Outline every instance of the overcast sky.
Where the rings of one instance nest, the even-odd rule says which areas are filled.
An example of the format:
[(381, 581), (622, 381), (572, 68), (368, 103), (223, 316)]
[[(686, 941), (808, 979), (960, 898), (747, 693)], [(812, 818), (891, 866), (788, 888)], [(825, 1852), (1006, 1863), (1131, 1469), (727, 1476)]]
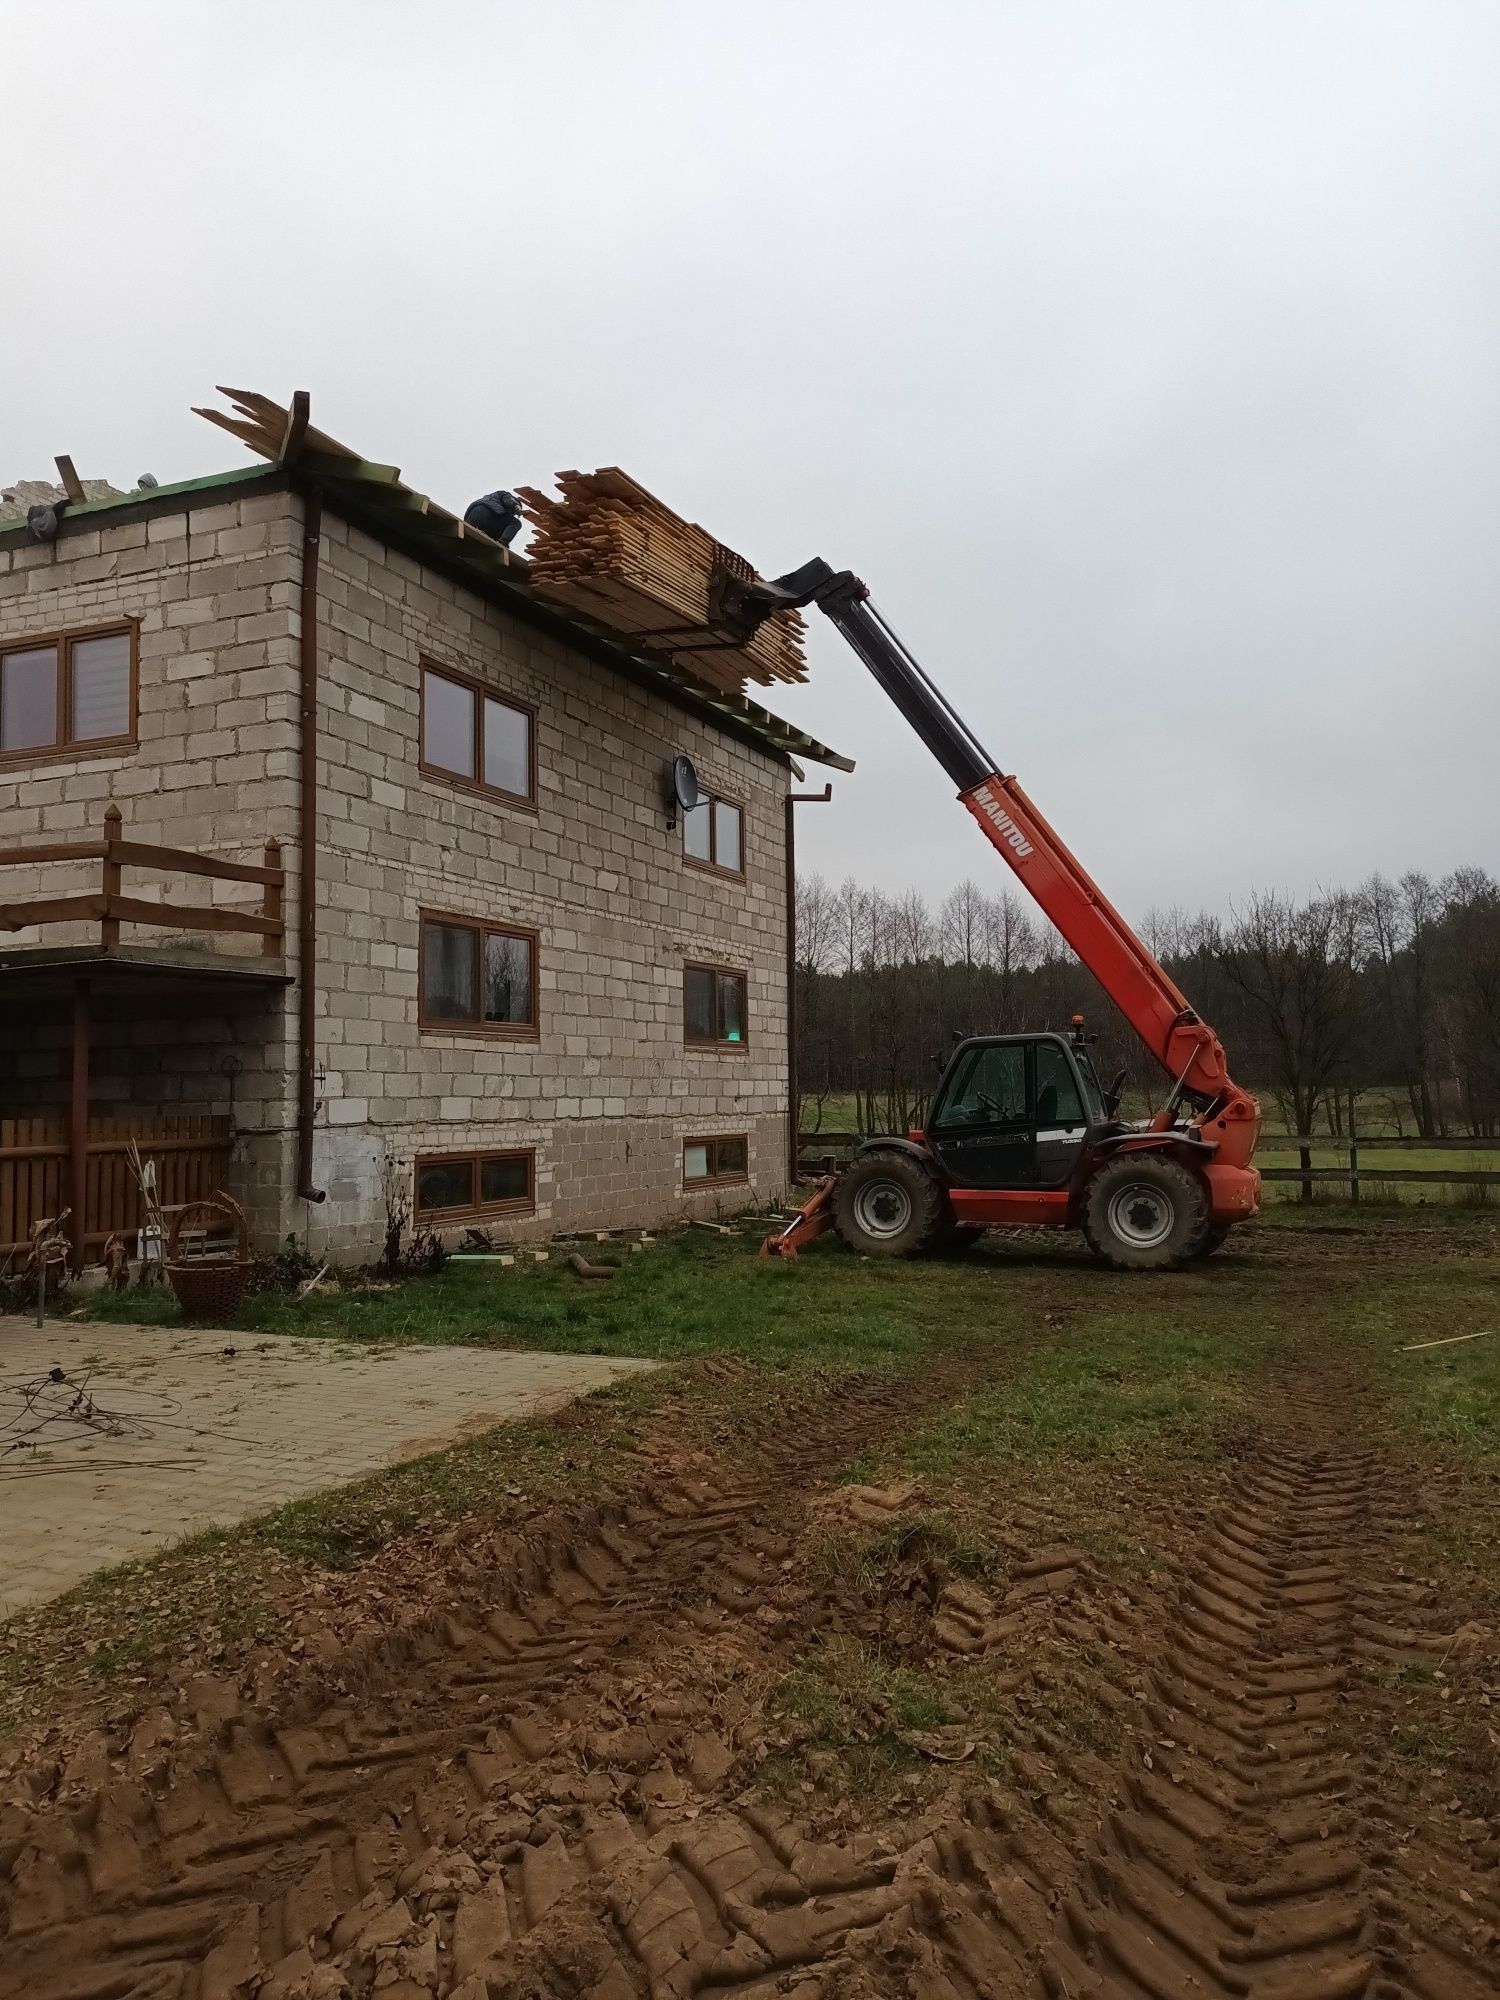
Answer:
[[(85, 476), (187, 478), (248, 457), (188, 412), (220, 383), (312, 396), (314, 421), (457, 509), (484, 489), (615, 462), (773, 574), (817, 554), (855, 570), (940, 684), (1127, 911), (1179, 903), (1225, 909), (1253, 886), (1307, 887), (1405, 867), (1500, 866), (1500, 9), (1489, 0), (972, 0), (533, 4), (0, 0), (9, 196), (0, 243), (0, 479), (42, 475), (68, 450)], [(935, 767), (827, 626), (814, 630), (812, 685), (767, 700), (859, 763), (798, 829), (805, 864), (931, 893), (1002, 870)]]

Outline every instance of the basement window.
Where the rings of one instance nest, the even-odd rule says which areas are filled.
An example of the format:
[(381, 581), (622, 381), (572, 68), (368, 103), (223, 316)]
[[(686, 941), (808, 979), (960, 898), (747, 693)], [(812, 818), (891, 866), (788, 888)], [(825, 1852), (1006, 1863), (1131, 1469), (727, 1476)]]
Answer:
[(690, 864), (737, 876), (743, 876), (743, 810), (739, 804), (713, 795), (704, 795), (696, 807), (682, 815), (684, 859)]
[(685, 1188), (712, 1184), (743, 1183), (748, 1179), (748, 1140), (746, 1134), (685, 1140), (683, 1150), (683, 1180)]
[(415, 1215), (418, 1222), (444, 1221), (471, 1216), (534, 1213), (535, 1203), (535, 1155), (533, 1150), (505, 1150), (418, 1156), (415, 1166)]
[(537, 934), (531, 930), (425, 913), (420, 918), (419, 951), (419, 1024), (424, 1030), (476, 1032), (531, 1039), (538, 1034), (537, 987)]
[(534, 804), (536, 790), (534, 713), (528, 708), (500, 698), (480, 683), (423, 662), (421, 677), (421, 767), (424, 772), (518, 803)]
[(747, 1040), (747, 976), (744, 972), (691, 964), (684, 967), (683, 1009), (685, 1043), (707, 1045), (743, 1045)]
[(137, 670), (136, 631), (134, 624), (109, 629), (41, 636), (0, 651), (0, 761), (38, 758), (72, 748), (89, 751), (134, 744)]

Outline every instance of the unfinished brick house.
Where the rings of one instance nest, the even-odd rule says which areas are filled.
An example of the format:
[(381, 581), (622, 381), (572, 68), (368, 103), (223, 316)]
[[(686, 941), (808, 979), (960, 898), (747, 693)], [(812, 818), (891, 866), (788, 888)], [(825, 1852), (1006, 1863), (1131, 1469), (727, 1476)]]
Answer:
[[(138, 1220), (127, 1146), (155, 1159), (168, 1203), (223, 1187), (243, 1201), (262, 1245), (294, 1233), (320, 1252), (360, 1254), (383, 1236), (389, 1195), (407, 1200), (420, 1227), (492, 1226), (506, 1237), (657, 1222), (765, 1200), (786, 1186), (789, 1135), (789, 794), (800, 760), (845, 761), (678, 655), (571, 612), (539, 588), (522, 559), (308, 426), (304, 399), (276, 417), (271, 463), (200, 480), (67, 504), (53, 522), (0, 517), (0, 1260), (41, 1217), (71, 1206), (80, 1255)], [(690, 814), (672, 811), (664, 779), (677, 756), (691, 758), (706, 800)]]

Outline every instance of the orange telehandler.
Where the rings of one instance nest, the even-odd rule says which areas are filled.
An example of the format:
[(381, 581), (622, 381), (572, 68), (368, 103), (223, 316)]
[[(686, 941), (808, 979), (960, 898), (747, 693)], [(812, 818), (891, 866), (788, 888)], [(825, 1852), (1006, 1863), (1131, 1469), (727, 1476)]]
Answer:
[(770, 583), (717, 571), (713, 587), (713, 622), (742, 640), (776, 610), (817, 605), (832, 621), (957, 786), (960, 800), (1067, 943), (1100, 982), (1172, 1081), (1167, 1102), (1147, 1124), (1118, 1118), (1121, 1077), (1101, 1088), (1079, 1020), (1070, 1032), (972, 1037), (955, 1048), (932, 1100), (924, 1130), (865, 1141), (845, 1171), (822, 1182), (799, 1215), (763, 1245), (763, 1254), (786, 1257), (831, 1227), (864, 1254), (911, 1255), (942, 1244), (963, 1245), (991, 1226), (1078, 1226), (1099, 1258), (1120, 1269), (1161, 1269), (1188, 1263), (1220, 1247), (1232, 1226), (1258, 1212), (1260, 1177), (1252, 1162), (1260, 1122), (1257, 1101), (1230, 1078), (1222, 1044), (1011, 777), (1005, 776), (871, 603), (861, 580), (818, 559)]

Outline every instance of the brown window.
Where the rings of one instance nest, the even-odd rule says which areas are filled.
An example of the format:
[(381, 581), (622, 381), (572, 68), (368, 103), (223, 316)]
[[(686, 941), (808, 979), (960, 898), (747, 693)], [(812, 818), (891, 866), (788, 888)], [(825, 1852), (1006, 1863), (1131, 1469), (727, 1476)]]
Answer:
[(415, 1168), (415, 1213), (418, 1221), (431, 1222), (472, 1215), (527, 1214), (534, 1212), (535, 1155), (531, 1149), (418, 1156)]
[(134, 741), (136, 681), (136, 626), (126, 625), (109, 629), (35, 638), (0, 649), (0, 760), (42, 757), (66, 748), (93, 749), (129, 744)]
[(423, 770), (524, 804), (535, 800), (534, 717), (531, 709), (502, 699), (481, 684), (423, 663), (421, 685), (421, 766)]
[(743, 875), (743, 810), (738, 804), (712, 795), (704, 795), (697, 806), (682, 815), (684, 858), (692, 864), (736, 875)]
[(748, 1141), (745, 1134), (686, 1140), (683, 1147), (683, 1180), (685, 1186), (719, 1183), (744, 1182), (748, 1177)]
[(423, 914), (420, 921), (419, 964), (419, 1021), (422, 1028), (476, 1031), (521, 1037), (535, 1036), (538, 1030), (537, 985), (537, 936), (533, 931), (455, 917)]
[(741, 972), (690, 964), (684, 967), (683, 1005), (684, 1038), (687, 1043), (737, 1045), (747, 1042), (747, 977)]

